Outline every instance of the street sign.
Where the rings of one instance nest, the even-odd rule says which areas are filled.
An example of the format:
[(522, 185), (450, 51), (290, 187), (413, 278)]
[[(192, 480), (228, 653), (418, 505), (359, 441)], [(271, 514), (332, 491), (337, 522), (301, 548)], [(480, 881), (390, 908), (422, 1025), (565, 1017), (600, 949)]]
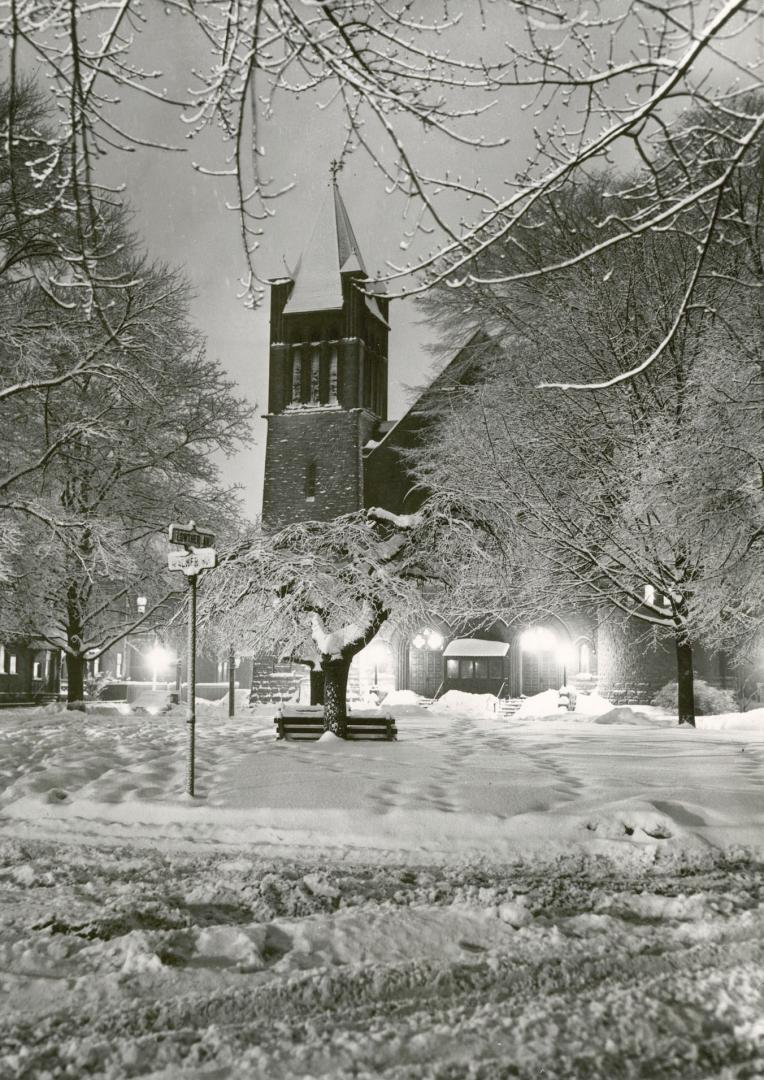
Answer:
[(168, 566), (170, 570), (180, 570), (189, 575), (196, 575), (201, 569), (214, 568), (216, 564), (216, 549), (205, 547), (186, 552), (168, 552)]
[(215, 539), (214, 534), (196, 528), (192, 521), (188, 526), (176, 523), (171, 524), (168, 531), (170, 543), (197, 549), (210, 549), (214, 547)]

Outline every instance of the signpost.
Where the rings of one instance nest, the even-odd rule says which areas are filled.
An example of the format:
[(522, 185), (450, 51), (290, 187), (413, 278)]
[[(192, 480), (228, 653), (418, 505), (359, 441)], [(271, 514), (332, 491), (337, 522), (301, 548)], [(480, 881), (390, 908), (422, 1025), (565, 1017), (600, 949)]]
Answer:
[(202, 549), (193, 549), (189, 552), (169, 552), (168, 557), (168, 565), (170, 570), (181, 570), (189, 576), (195, 575), (202, 569), (215, 567), (215, 550), (211, 547)]
[(179, 570), (187, 575), (189, 586), (188, 658), (188, 753), (187, 792), (192, 798), (195, 794), (195, 732), (196, 636), (196, 590), (198, 573), (203, 569), (212, 568), (216, 565), (216, 553), (214, 549), (215, 534), (199, 529), (192, 520), (188, 526), (173, 523), (169, 527), (169, 543), (185, 547), (186, 551), (169, 551), (168, 556), (168, 566), (170, 570)]
[(197, 529), (194, 522), (190, 522), (188, 526), (175, 523), (171, 524), (168, 530), (170, 543), (190, 548), (214, 548), (215, 535), (205, 530)]
[(229, 649), (228, 660), (228, 713), (229, 717), (233, 717), (235, 713), (235, 681), (236, 655), (234, 647), (232, 645)]

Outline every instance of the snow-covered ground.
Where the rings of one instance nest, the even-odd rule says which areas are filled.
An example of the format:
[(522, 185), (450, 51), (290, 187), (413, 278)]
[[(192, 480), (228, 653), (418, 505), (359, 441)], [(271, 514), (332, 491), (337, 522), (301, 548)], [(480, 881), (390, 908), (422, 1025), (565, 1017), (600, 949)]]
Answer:
[(435, 713), (413, 705), (395, 705), (398, 743), (276, 743), (271, 712), (228, 718), (224, 707), (201, 706), (197, 730), (198, 799), (184, 796), (186, 728), (182, 711), (156, 716), (21, 710), (1, 712), (0, 881), (0, 1077), (387, 1077), (391, 1078), (602, 1077), (750, 1078), (764, 1075), (764, 712), (708, 719), (691, 732), (657, 709), (609, 710), (606, 702), (589, 714), (532, 715), (510, 720), (489, 711)]

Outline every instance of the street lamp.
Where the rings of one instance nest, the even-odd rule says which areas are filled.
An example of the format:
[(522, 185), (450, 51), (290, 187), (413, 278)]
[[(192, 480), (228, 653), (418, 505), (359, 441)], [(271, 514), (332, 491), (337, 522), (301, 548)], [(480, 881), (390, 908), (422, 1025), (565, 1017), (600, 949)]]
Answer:
[(562, 643), (558, 649), (557, 655), (558, 663), (562, 666), (563, 678), (563, 686), (567, 685), (567, 678), (568, 668), (573, 665), (574, 657), (574, 652), (572, 646), (568, 643)]
[(545, 627), (532, 627), (521, 634), (521, 648), (525, 651), (531, 653), (538, 653), (548, 651), (552, 651), (557, 645), (557, 638), (554, 632)]
[(379, 696), (379, 669), (387, 658), (389, 654), (388, 650), (381, 642), (373, 641), (365, 650), (366, 656), (366, 660), (371, 662), (373, 666), (373, 682), (369, 692), (370, 694), (375, 693)]
[(438, 651), (443, 648), (444, 638), (438, 631), (429, 628), (425, 628), (414, 637), (412, 643), (415, 648), (420, 649), (426, 648), (432, 651)]
[(152, 690), (156, 690), (159, 671), (164, 671), (174, 658), (173, 654), (168, 650), (155, 641), (153, 646), (147, 655), (150, 665), (152, 673)]

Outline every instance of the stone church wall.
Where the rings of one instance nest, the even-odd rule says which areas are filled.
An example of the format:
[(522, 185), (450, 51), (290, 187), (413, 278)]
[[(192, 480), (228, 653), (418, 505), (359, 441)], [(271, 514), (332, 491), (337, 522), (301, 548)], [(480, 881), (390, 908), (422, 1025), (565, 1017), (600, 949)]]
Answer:
[(369, 413), (358, 409), (348, 411), (330, 407), (306, 408), (301, 411), (287, 412), (269, 417), (263, 505), (263, 521), (267, 528), (277, 528), (288, 523), (316, 520), (327, 520), (359, 509), (364, 505), (362, 448), (371, 436), (375, 421)]

